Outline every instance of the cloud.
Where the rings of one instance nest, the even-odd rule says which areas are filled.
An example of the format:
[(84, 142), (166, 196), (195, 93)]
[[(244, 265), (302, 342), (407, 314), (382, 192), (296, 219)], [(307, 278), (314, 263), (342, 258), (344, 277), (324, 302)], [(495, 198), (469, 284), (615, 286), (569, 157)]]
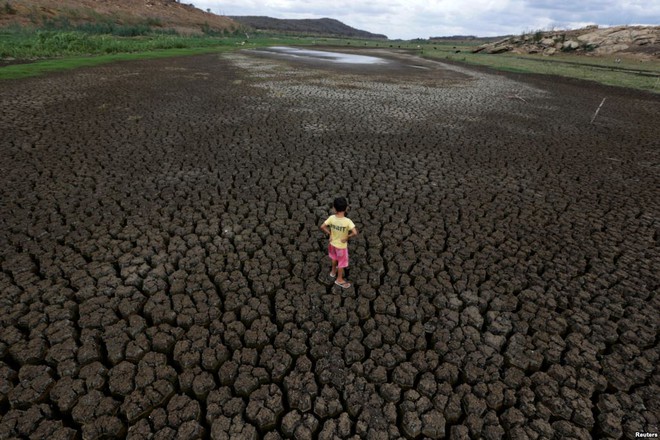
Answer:
[(248, 0), (230, 3), (208, 0), (193, 0), (195, 5), (202, 9), (210, 8), (213, 12), (225, 15), (261, 15), (279, 18), (335, 18), (350, 26), (375, 33), (384, 34), (393, 39), (427, 38), (431, 36), (458, 35), (496, 36), (520, 33), (524, 31), (540, 29), (581, 27), (587, 24), (598, 24), (604, 26), (622, 24), (660, 24), (660, 2), (635, 0), (622, 1), (608, 0), (557, 0), (547, 1), (525, 0), (447, 0), (334, 0), (328, 3), (311, 0)]

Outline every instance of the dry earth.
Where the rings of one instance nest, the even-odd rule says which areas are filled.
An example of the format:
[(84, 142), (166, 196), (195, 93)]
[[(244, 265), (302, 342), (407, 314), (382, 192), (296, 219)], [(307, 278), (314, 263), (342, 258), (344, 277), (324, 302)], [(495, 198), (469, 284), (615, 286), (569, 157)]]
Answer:
[[(402, 57), (398, 68), (329, 68), (243, 53), (117, 64), (42, 78), (0, 82), (0, 438), (129, 438), (133, 439), (316, 438), (632, 438), (636, 431), (658, 432), (659, 360), (658, 336), (660, 255), (658, 251), (660, 100), (657, 96), (574, 81), (492, 74)], [(324, 239), (318, 229), (335, 195), (348, 195), (360, 236), (351, 243), (352, 288), (344, 291), (330, 284)], [(603, 96), (608, 98), (593, 126), (588, 123)]]

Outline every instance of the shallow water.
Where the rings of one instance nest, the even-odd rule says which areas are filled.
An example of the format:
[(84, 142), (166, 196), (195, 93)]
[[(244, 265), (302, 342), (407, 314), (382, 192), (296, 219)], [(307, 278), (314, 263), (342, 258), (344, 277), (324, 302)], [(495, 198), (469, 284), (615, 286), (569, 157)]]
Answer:
[(325, 61), (333, 63), (352, 64), (366, 64), (370, 65), (377, 64), (383, 64), (388, 63), (388, 60), (382, 58), (370, 56), (352, 54), (328, 51), (324, 51), (304, 49), (281, 46), (276, 46), (268, 48), (264, 51), (286, 55), (293, 58), (298, 58), (317, 61)]

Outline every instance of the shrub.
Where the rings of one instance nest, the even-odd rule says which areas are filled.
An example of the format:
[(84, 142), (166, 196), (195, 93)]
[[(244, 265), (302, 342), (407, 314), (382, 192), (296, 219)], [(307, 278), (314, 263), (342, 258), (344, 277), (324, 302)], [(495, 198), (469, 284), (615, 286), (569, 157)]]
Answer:
[(144, 20), (144, 25), (152, 27), (162, 27), (163, 23), (161, 19), (157, 17), (149, 17)]
[(32, 6), (28, 15), (28, 17), (31, 23), (36, 25), (37, 24), (39, 23), (39, 14), (36, 8), (37, 7)]
[(37, 45), (39, 49), (49, 54), (72, 53), (88, 53), (90, 48), (89, 39), (85, 34), (78, 32), (38, 32), (37, 35), (38, 41)]
[(534, 41), (536, 42), (540, 42), (543, 38), (543, 31), (539, 29), (540, 30), (536, 30), (534, 34)]
[(169, 28), (165, 28), (167, 29), (160, 29), (152, 30), (152, 33), (156, 35), (168, 35), (170, 36), (179, 35), (177, 31), (175, 29)]
[(132, 37), (145, 35), (151, 32), (150, 28), (146, 25), (134, 25), (132, 26), (116, 26), (111, 34), (118, 36), (127, 37)]
[(243, 33), (237, 29), (233, 31), (227, 32), (223, 29), (218, 30), (211, 27), (208, 22), (204, 22), (200, 27), (200, 28), (204, 35), (211, 37), (223, 37), (227, 35), (232, 36), (236, 36)]
[(17, 10), (13, 8), (9, 1), (6, 1), (4, 6), (2, 10), (3, 13), (8, 15), (12, 15), (16, 14)]
[(584, 51), (589, 52), (591, 52), (595, 50), (598, 46), (592, 43), (582, 43), (581, 47), (582, 47)]
[(92, 23), (84, 23), (77, 26), (76, 29), (78, 31), (90, 34), (112, 34), (115, 28), (114, 24), (107, 22), (96, 22)]
[(41, 27), (45, 30), (54, 30), (71, 29), (71, 24), (68, 18), (64, 16), (61, 16), (54, 19), (45, 19)]

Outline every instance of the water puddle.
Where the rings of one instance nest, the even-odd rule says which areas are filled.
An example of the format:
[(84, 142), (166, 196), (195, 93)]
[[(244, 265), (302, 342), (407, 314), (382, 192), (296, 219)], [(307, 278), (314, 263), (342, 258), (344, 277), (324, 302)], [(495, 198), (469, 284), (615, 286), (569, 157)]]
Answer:
[(365, 65), (384, 64), (390, 62), (382, 58), (370, 56), (336, 52), (305, 49), (281, 46), (275, 46), (267, 49), (260, 50), (259, 52), (265, 52), (281, 54), (293, 58), (310, 61), (323, 61), (332, 63), (347, 64), (361, 64)]

